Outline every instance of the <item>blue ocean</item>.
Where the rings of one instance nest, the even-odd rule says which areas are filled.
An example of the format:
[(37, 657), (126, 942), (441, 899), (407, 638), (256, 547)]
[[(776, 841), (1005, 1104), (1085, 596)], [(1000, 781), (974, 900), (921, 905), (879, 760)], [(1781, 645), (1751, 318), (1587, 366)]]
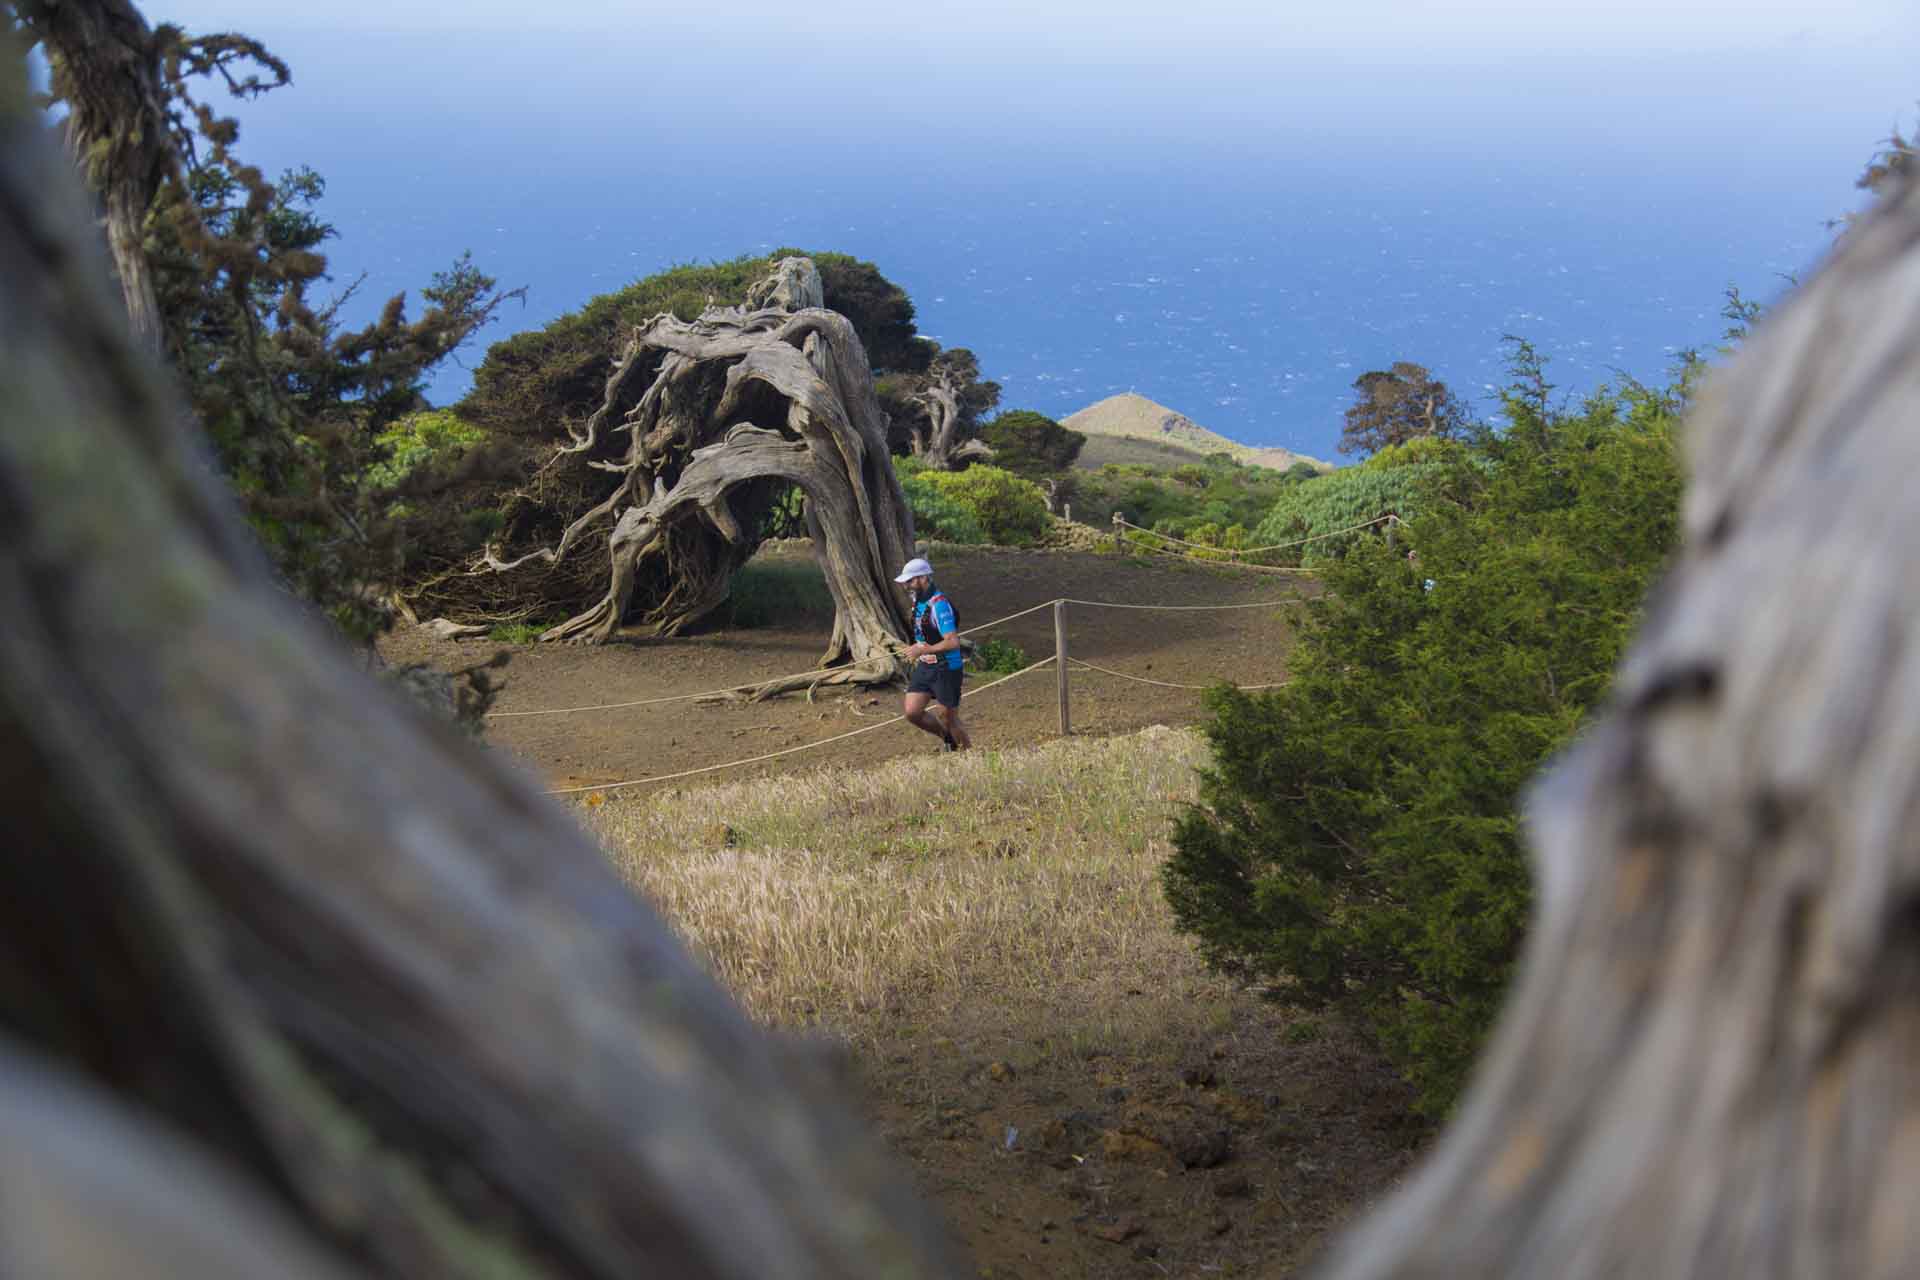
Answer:
[[(1094, 120), (1054, 100), (1030, 117), (999, 109), (961, 129), (859, 103), (860, 128), (750, 97), (691, 128), (671, 82), (608, 97), (584, 123), (576, 100), (492, 102), (479, 82), (434, 81), (401, 111), (345, 88), (411, 73), (405, 49), (356, 53), (295, 41), (296, 83), (245, 112), (249, 152), (269, 167), (309, 163), (330, 183), (323, 212), (340, 231), (329, 249), (337, 283), (367, 277), (345, 315), (355, 319), (470, 249), (483, 270), (528, 293), (431, 385), (435, 403), (458, 399), (486, 342), (547, 321), (660, 268), (795, 245), (869, 258), (913, 296), (923, 334), (975, 351), (1009, 407), (1063, 416), (1109, 395), (1134, 390), (1234, 439), (1331, 458), (1355, 377), (1400, 359), (1424, 363), (1485, 415), (1495, 411), (1506, 335), (1526, 337), (1549, 359), (1548, 377), (1573, 400), (1611, 379), (1663, 380), (1683, 347), (1712, 353), (1721, 341), (1723, 290), (1771, 302), (1833, 242), (1829, 222), (1859, 204), (1851, 183), (1884, 128), (1826, 115), (1800, 135), (1726, 143), (1720, 111), (1737, 117), (1745, 102), (1636, 121), (1629, 92), (1600, 85), (1587, 98), (1594, 118), (1511, 119), (1515, 91), (1473, 100), (1430, 129), (1416, 115), (1369, 122), (1315, 115), (1310, 93), (1249, 103), (1243, 117), (1216, 98), (1204, 125), (1152, 128), (1149, 114)], [(580, 73), (599, 83), (617, 75), (612, 56)]]

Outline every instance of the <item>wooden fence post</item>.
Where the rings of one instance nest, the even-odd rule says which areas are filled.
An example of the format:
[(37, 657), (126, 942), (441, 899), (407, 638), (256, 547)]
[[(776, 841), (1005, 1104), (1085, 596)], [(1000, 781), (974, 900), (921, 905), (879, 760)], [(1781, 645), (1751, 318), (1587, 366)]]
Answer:
[(1122, 512), (1117, 510), (1112, 513), (1112, 522), (1111, 527), (1116, 552), (1124, 549), (1124, 535), (1123, 524), (1124, 518)]
[(1055, 600), (1054, 605), (1054, 623), (1056, 647), (1055, 660), (1056, 664), (1060, 734), (1068, 737), (1071, 733), (1069, 700), (1068, 647), (1065, 600)]

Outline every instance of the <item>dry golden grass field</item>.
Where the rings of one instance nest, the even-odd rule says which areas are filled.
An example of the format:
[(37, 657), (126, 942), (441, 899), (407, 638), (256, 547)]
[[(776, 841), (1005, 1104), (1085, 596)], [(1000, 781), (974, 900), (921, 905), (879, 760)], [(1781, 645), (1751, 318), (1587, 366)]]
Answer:
[(1156, 727), (1129, 734), (943, 757), (935, 770), (923, 758), (673, 791), (588, 796), (579, 811), (617, 864), (759, 1019), (831, 1047), (884, 1139), (910, 1166), (972, 1253), (982, 1277), (1290, 1275), (1354, 1209), (1380, 1192), (1405, 1166), (1420, 1134), (1403, 1120), (1405, 1096), (1395, 1076), (1341, 1026), (1285, 1012), (1201, 964), (1190, 941), (1175, 933), (1157, 881), (1175, 808), (1191, 798), (1206, 746), (1192, 730)]
[[(517, 645), (487, 739), (567, 797), (633, 884), (653, 901), (754, 1015), (840, 1064), (876, 1127), (952, 1224), (985, 1277), (1290, 1276), (1342, 1221), (1404, 1169), (1423, 1132), (1405, 1121), (1403, 1085), (1361, 1041), (1335, 1022), (1289, 1014), (1247, 987), (1206, 970), (1189, 940), (1175, 933), (1158, 882), (1175, 811), (1195, 797), (1203, 703), (1192, 687), (1225, 678), (1248, 684), (1284, 679), (1294, 629), (1287, 603), (1316, 593), (1316, 581), (1088, 551), (935, 548), (938, 573), (969, 627), (1059, 597), (1180, 606), (1172, 611), (1072, 608), (1073, 656), (1125, 675), (1073, 671), (1074, 737), (1058, 737), (1055, 677), (1049, 669), (964, 700), (979, 750), (942, 756), (926, 736), (896, 722), (897, 692), (833, 693), (760, 702), (647, 702), (811, 667), (831, 620), (783, 610), (779, 624), (593, 647)], [(434, 640), (416, 628), (382, 642), (388, 659), (464, 667), (498, 645)], [(1052, 653), (1052, 617), (1042, 610), (995, 632), (1035, 658)], [(609, 784), (792, 749), (793, 753), (672, 783)], [(777, 566), (805, 553), (776, 546), (762, 555)], [(643, 703), (546, 715), (544, 709)], [(869, 724), (875, 732), (812, 746)]]

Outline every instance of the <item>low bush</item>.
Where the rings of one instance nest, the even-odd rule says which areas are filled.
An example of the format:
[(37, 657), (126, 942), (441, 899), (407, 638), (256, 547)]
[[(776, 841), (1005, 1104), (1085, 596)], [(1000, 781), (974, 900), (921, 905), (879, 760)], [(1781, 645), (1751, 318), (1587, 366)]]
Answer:
[(723, 615), (731, 627), (749, 629), (833, 617), (834, 607), (831, 593), (818, 566), (809, 560), (783, 558), (752, 560), (733, 575)]
[(515, 644), (532, 644), (553, 624), (542, 622), (522, 622), (496, 624), (489, 630), (488, 637), (492, 642)]
[(412, 413), (397, 420), (373, 438), (383, 456), (365, 472), (365, 483), (372, 489), (391, 489), (423, 465), (447, 462), (464, 450), (482, 445), (489, 439), (485, 429), (467, 421), (449, 408)]
[(1047, 532), (1051, 521), (1044, 493), (1037, 485), (994, 466), (972, 466), (958, 473), (935, 473), (935, 482), (946, 496), (972, 513), (985, 532), (989, 541), (1002, 545), (1023, 546), (1032, 544)]
[(1448, 462), (1433, 460), (1379, 468), (1364, 465), (1347, 467), (1297, 483), (1282, 491), (1254, 530), (1254, 545), (1267, 546), (1315, 539), (1289, 550), (1291, 563), (1318, 563), (1334, 558), (1363, 543), (1380, 539), (1381, 526), (1353, 529), (1390, 513), (1411, 521), (1423, 511), (1426, 488), (1447, 471)]
[(938, 474), (912, 458), (896, 458), (895, 465), (914, 520), (915, 532), (919, 538), (971, 545), (986, 544), (989, 540), (986, 532), (971, 510), (948, 496), (935, 478)]
[(1026, 668), (1032, 661), (1024, 650), (1011, 641), (998, 637), (990, 637), (975, 645), (968, 664), (981, 674), (998, 675), (1011, 675)]
[(1016, 546), (1031, 545), (1048, 532), (1051, 520), (1043, 491), (1037, 485), (996, 467), (977, 465), (958, 473), (931, 470), (913, 458), (895, 459), (902, 485), (914, 514), (917, 536), (961, 543), (991, 543)]
[(1306, 463), (1295, 473), (1239, 464), (1223, 453), (1200, 463), (1185, 463), (1169, 471), (1138, 464), (1110, 464), (1095, 471), (1079, 472), (1073, 502), (1075, 519), (1104, 529), (1116, 510), (1136, 525), (1190, 540), (1191, 531), (1205, 523), (1223, 527), (1237, 524), (1250, 528), (1258, 524), (1284, 491), (1319, 473)]

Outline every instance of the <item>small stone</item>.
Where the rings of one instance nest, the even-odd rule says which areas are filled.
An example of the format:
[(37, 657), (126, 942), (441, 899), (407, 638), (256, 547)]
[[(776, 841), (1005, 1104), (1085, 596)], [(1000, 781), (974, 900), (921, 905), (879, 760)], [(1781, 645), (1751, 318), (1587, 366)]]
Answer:
[(1210, 1234), (1217, 1236), (1224, 1235), (1232, 1229), (1233, 1223), (1231, 1218), (1224, 1214), (1214, 1216), (1209, 1222), (1208, 1227)]
[(1113, 1243), (1123, 1243), (1138, 1235), (1143, 1228), (1138, 1220), (1130, 1217), (1122, 1217), (1112, 1224), (1090, 1227), (1088, 1233), (1095, 1238)]
[(1017, 1073), (1015, 1068), (1010, 1064), (1003, 1061), (995, 1061), (987, 1066), (986, 1073), (989, 1079), (997, 1083), (1004, 1083), (1009, 1082), (1016, 1078)]

